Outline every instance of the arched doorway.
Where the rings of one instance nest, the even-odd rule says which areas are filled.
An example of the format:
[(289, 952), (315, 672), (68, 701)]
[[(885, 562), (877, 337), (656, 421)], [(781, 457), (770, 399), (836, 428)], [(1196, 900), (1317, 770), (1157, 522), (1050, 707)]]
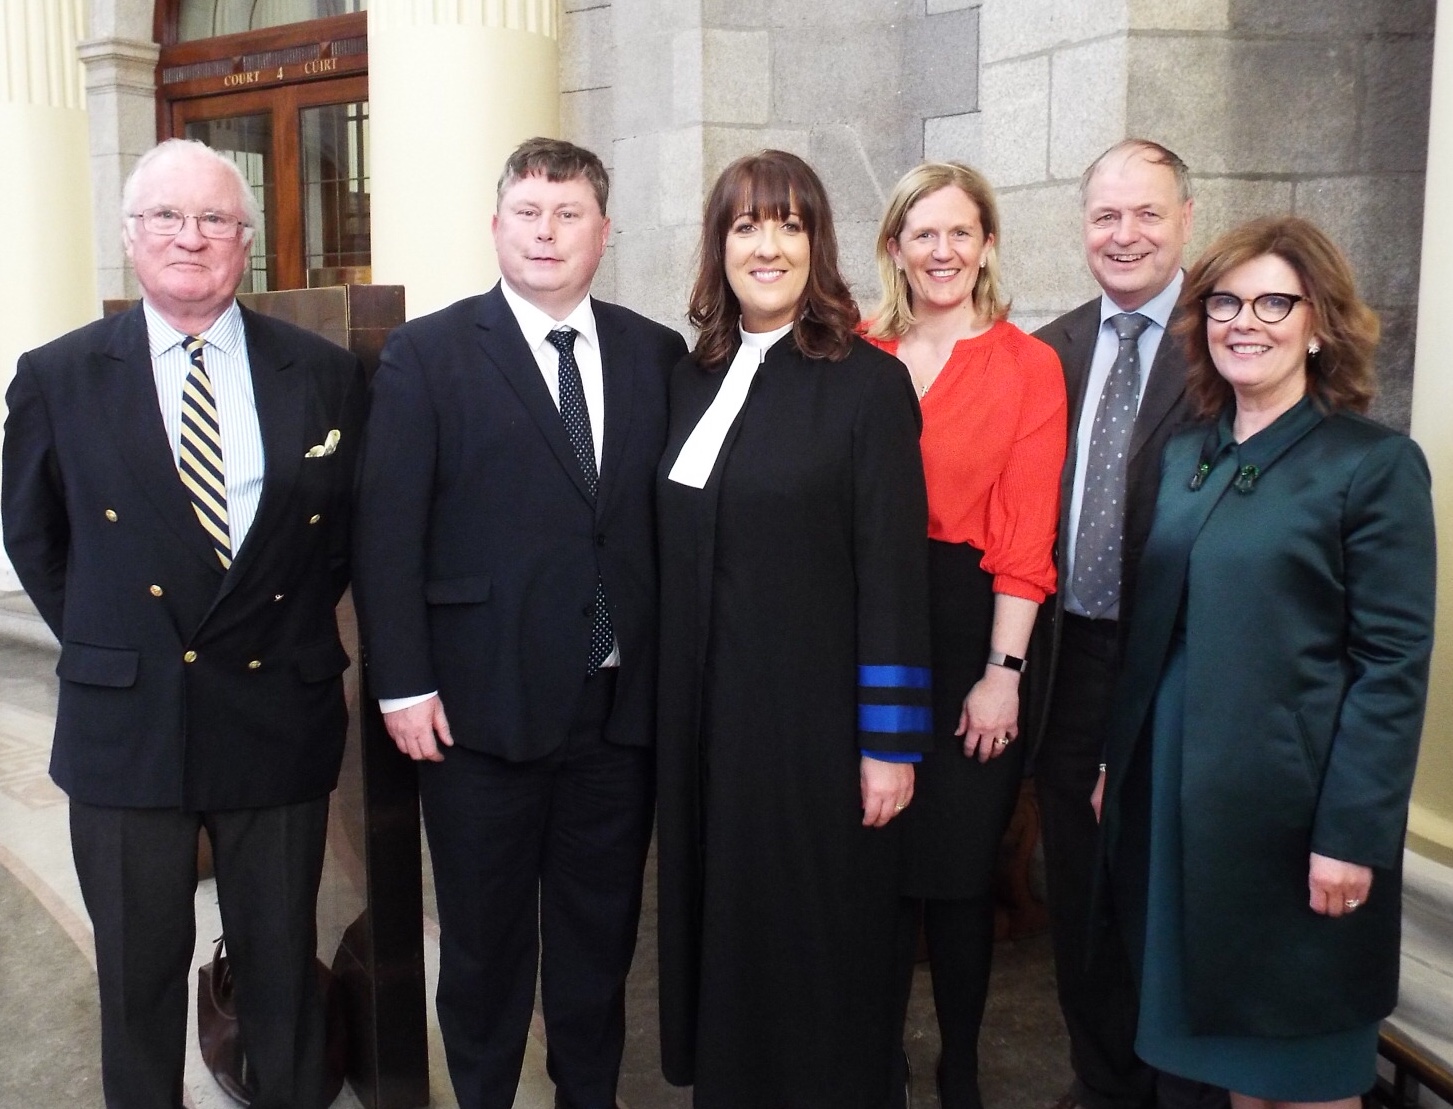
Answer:
[(155, 31), (162, 50), (157, 70), (159, 136), (196, 138), (234, 158), (251, 184), (265, 216), (254, 240), (250, 273), (244, 279), (243, 291), (257, 292), (369, 280), (370, 231), (366, 0), (157, 0)]

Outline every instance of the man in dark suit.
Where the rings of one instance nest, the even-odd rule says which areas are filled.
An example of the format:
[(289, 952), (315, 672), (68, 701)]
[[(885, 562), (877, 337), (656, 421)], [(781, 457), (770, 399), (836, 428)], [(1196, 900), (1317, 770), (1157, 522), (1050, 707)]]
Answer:
[(596, 155), (566, 142), (534, 138), (513, 152), (500, 179), (493, 228), (502, 281), (493, 290), (402, 326), (389, 339), (376, 380), (360, 487), (356, 587), (370, 682), (396, 744), (419, 763), (421, 797), (439, 901), (441, 962), (437, 1004), (454, 1091), (464, 1109), (508, 1109), (515, 1097), (539, 972), (556, 1105), (576, 1109), (613, 1107), (624, 1037), (624, 987), (634, 948), (652, 809), (657, 620), (654, 485), (666, 429), (666, 373), (686, 352), (678, 333), (587, 294), (609, 238), (606, 173)]
[(1129, 138), (1108, 149), (1086, 171), (1081, 182), (1085, 254), (1102, 293), (1035, 333), (1060, 355), (1070, 404), (1069, 445), (1063, 474), (1056, 603), (1041, 610), (1049, 650), (1048, 699), (1040, 717), (1034, 771), (1041, 806), (1048, 892), (1060, 1003), (1069, 1034), (1075, 1082), (1056, 1109), (1140, 1109), (1156, 1100), (1156, 1076), (1134, 1054), (1138, 1003), (1136, 983), (1117, 934), (1096, 937), (1093, 960), (1087, 947), (1098, 826), (1090, 795), (1098, 788), (1110, 697), (1117, 677), (1139, 555), (1149, 531), (1165, 442), (1191, 420), (1184, 389), (1186, 366), (1182, 344), (1168, 333), (1182, 281), (1182, 255), (1193, 226), (1189, 171), (1179, 157), (1158, 143)]
[(235, 300), (259, 214), (247, 183), (232, 163), (199, 143), (171, 140), (143, 155), (125, 186), (123, 238), (143, 293), (142, 306), (82, 328), (22, 356), (9, 392), (2, 471), (5, 544), (25, 589), (61, 643), (59, 699), (50, 773), (70, 798), (72, 844), (81, 890), (93, 923), (101, 1004), (104, 1094), (111, 1109), (176, 1109), (181, 1106), (199, 827), (206, 827), (213, 845), (219, 902), (237, 985), (237, 1007), (259, 1109), (322, 1106), (324, 1033), (315, 972), (315, 902), (322, 865), (328, 803), (344, 745), (345, 711), (341, 675), (348, 665), (333, 610), (346, 583), (351, 480), (365, 402), (362, 368), (349, 353), (305, 332), (240, 309)]

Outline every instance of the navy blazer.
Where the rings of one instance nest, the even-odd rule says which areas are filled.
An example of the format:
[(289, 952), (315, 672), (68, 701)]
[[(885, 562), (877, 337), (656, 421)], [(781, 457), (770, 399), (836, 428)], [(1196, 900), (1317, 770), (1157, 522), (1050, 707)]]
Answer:
[(667, 372), (686, 350), (678, 333), (616, 305), (592, 301), (601, 346), (605, 412), (598, 494), (592, 498), (539, 368), (498, 285), (492, 290), (406, 324), (392, 333), (375, 380), (358, 501), (355, 587), (372, 695), (390, 699), (439, 691), (456, 744), (517, 761), (545, 756), (563, 743), (585, 680), (597, 577), (602, 579), (621, 656), (615, 703), (605, 737), (624, 746), (653, 742), (658, 629), (653, 476), (666, 436)]
[[(258, 513), (229, 570), (224, 572), (180, 482), (158, 405), (143, 309), (91, 323), (21, 357), (10, 388), (3, 452), (3, 519), (6, 548), (23, 585), (61, 644), (60, 683), (51, 776), (75, 800), (104, 806), (218, 809), (290, 804), (326, 795), (336, 782), (346, 722), (341, 676), (350, 661), (339, 639), (333, 610), (348, 580), (349, 496), (365, 401), (363, 370), (354, 355), (306, 331), (243, 309), (244, 330), (266, 462)], [(304, 458), (335, 429), (341, 436), (334, 454)]]

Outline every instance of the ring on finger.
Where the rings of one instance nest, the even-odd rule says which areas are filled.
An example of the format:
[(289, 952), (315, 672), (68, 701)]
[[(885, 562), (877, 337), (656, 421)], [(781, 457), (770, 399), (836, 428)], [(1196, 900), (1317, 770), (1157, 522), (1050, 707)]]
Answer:
[(1002, 748), (1007, 746), (1009, 742), (1009, 738), (1006, 736), (1002, 736), (994, 738), (993, 743), (996, 748)]
[(903, 811), (906, 807), (906, 803), (895, 803), (895, 811)]
[(1350, 898), (1344, 900), (1344, 907), (1350, 910), (1358, 908), (1362, 904), (1362, 900), (1358, 898)]

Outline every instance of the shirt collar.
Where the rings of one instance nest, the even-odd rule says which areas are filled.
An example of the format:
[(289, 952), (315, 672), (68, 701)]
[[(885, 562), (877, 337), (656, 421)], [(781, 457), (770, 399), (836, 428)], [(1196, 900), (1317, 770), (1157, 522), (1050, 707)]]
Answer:
[[(1167, 328), (1169, 320), (1180, 294), (1184, 278), (1184, 271), (1178, 269), (1171, 282), (1154, 297), (1136, 311), (1148, 318), (1163, 330)], [(1102, 294), (1100, 316), (1102, 325), (1112, 317), (1123, 312), (1108, 295)]]
[[(216, 347), (230, 355), (237, 355), (242, 350), (244, 331), (240, 308), (234, 299), (212, 325), (201, 333), (200, 337), (208, 344)], [(143, 309), (147, 326), (150, 354), (154, 359), (184, 342), (186, 335), (169, 324), (151, 304), (143, 298)]]
[(500, 287), (530, 349), (537, 350), (550, 332), (565, 327), (571, 327), (592, 346), (598, 348), (596, 322), (588, 295), (564, 318), (558, 321), (528, 301), (513, 290), (507, 281), (501, 278)]

